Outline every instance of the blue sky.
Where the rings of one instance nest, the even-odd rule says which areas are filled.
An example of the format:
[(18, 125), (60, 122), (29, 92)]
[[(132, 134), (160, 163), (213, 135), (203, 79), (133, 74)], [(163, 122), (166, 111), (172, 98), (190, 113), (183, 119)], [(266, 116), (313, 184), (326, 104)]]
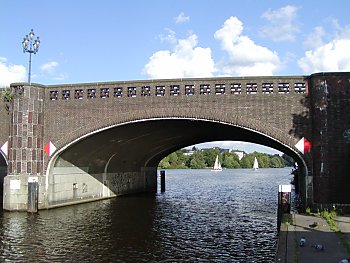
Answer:
[(322, 71), (350, 71), (350, 17), (348, 13), (350, 2), (346, 0), (328, 1), (271, 1), (247, 0), (243, 1), (225, 0), (175, 0), (171, 1), (151, 0), (106, 1), (76, 0), (44, 1), (0, 0), (1, 21), (0, 28), (0, 87), (8, 86), (11, 82), (27, 81), (29, 55), (22, 52), (21, 42), (23, 38), (32, 28), (41, 41), (39, 52), (33, 57), (32, 70), (32, 82), (44, 84), (53, 84), (163, 78), (259, 75), (302, 75)]

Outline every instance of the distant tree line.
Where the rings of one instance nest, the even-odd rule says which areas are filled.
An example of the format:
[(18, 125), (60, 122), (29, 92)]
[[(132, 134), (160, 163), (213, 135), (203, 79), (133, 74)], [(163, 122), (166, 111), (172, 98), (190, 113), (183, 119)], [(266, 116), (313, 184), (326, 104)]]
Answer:
[(200, 169), (213, 167), (217, 155), (219, 156), (219, 160), (223, 168), (253, 168), (254, 157), (257, 158), (260, 168), (280, 168), (288, 166), (293, 166), (294, 162), (292, 158), (284, 154), (280, 157), (278, 154), (272, 155), (264, 153), (260, 153), (256, 152), (247, 154), (240, 160), (238, 155), (236, 153), (218, 148), (206, 149), (201, 150), (194, 147), (192, 150), (182, 149), (172, 153), (160, 161), (159, 166), (160, 169)]

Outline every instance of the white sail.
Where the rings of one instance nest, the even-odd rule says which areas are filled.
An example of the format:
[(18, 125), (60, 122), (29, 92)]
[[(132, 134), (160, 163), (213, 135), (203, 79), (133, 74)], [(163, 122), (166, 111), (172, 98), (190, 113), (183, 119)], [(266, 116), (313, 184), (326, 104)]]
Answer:
[(259, 167), (258, 162), (256, 156), (254, 159), (253, 169), (255, 170), (259, 169)]
[(222, 168), (220, 163), (218, 159), (218, 156), (217, 156), (215, 161), (214, 166), (212, 170), (213, 171), (222, 171)]

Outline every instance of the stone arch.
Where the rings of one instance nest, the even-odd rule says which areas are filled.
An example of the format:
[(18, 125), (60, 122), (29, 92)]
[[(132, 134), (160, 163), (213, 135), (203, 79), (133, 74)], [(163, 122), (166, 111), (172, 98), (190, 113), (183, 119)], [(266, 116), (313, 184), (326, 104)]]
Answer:
[[(273, 145), (263, 144), (281, 151), (286, 152), (294, 158), (307, 169), (307, 163), (295, 147), (296, 140), (286, 133), (284, 133), (280, 130), (266, 123), (264, 123), (256, 119), (245, 119), (237, 115), (231, 115), (217, 111), (212, 111), (210, 115), (208, 112), (196, 111), (194, 110), (186, 113), (187, 117), (172, 114), (172, 115), (166, 113), (158, 114), (150, 114), (150, 112), (145, 111), (141, 111), (134, 115), (139, 117), (130, 118), (129, 116), (120, 116), (124, 114), (118, 114), (118, 122), (111, 118), (106, 119), (104, 123), (108, 123), (108, 125), (105, 124), (94, 130), (90, 129), (87, 133), (75, 138), (70, 142), (65, 144), (63, 147), (59, 148), (49, 161), (48, 168), (54, 163), (58, 155), (76, 143), (101, 132), (118, 127), (135, 123), (139, 123), (160, 120), (187, 120), (217, 123), (235, 127), (248, 131), (246, 132), (256, 133), (267, 138), (270, 140), (275, 142), (274, 145), (279, 145), (282, 147), (274, 147)], [(178, 148), (178, 147), (170, 148), (170, 153)], [(111, 155), (109, 158), (113, 158)], [(150, 160), (154, 157), (150, 157)], [(169, 151), (164, 151), (168, 153)]]
[(121, 112), (116, 115), (118, 116), (108, 116), (102, 121), (98, 121), (86, 125), (82, 125), (79, 130), (68, 131), (65, 135), (55, 142), (57, 148), (65, 148), (72, 143), (104, 130), (126, 124), (150, 120), (163, 119), (188, 119), (210, 121), (220, 123), (224, 123), (247, 129), (253, 130), (260, 133), (275, 139), (288, 146), (296, 151), (294, 146), (297, 141), (297, 139), (289, 135), (289, 128), (280, 129), (278, 124), (273, 123), (267, 123), (256, 118), (249, 118), (245, 115), (244, 117), (217, 109), (191, 108), (193, 109), (181, 108), (180, 105), (178, 109), (168, 108), (162, 108), (161, 111), (150, 108), (141, 110), (134, 110), (132, 116), (127, 112)]
[[(85, 184), (85, 180), (96, 181), (99, 188), (104, 188), (105, 182), (111, 182), (116, 177), (120, 178), (114, 192), (121, 193), (128, 193), (129, 183), (133, 184), (133, 177), (138, 183), (138, 191), (145, 185), (154, 185), (158, 164), (163, 157), (183, 147), (202, 142), (220, 140), (236, 140), (233, 138), (244, 138), (243, 141), (258, 143), (280, 150), (295, 158), (307, 169), (305, 162), (302, 157), (293, 148), (288, 145), (288, 138), (274, 129), (270, 129), (257, 121), (247, 122), (236, 116), (228, 121), (222, 121), (223, 117), (219, 116), (220, 120), (199, 118), (198, 116), (192, 117), (164, 116), (140, 119), (134, 118), (123, 123), (119, 123), (95, 130), (77, 138), (55, 152), (48, 164), (48, 168), (46, 172), (46, 190), (55, 182), (58, 175), (57, 181), (61, 181), (62, 176), (71, 175), (64, 178), (80, 177), (80, 181), (76, 183), (71, 179), (67, 179), (73, 191), (75, 184)], [(64, 173), (61, 169), (69, 169), (74, 173)], [(180, 128), (181, 135), (173, 131)], [(222, 134), (212, 134), (219, 129)], [(123, 185), (124, 189), (120, 191), (119, 185)], [(273, 137), (272, 132), (277, 132), (277, 136)], [(263, 127), (258, 132), (255, 127)], [(155, 141), (151, 139), (155, 133)], [(255, 135), (253, 139), (249, 139), (251, 135)], [(267, 135), (265, 131), (271, 131)], [(141, 141), (144, 136), (145, 141)]]

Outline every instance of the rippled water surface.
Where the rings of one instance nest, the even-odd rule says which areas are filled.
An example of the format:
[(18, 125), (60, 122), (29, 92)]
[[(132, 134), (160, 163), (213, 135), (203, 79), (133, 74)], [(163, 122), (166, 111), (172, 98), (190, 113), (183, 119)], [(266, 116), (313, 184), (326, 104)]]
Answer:
[(54, 262), (176, 262), (273, 262), (276, 250), (276, 212), (278, 184), (290, 183), (290, 169), (260, 169), (256, 171), (245, 169), (228, 169), (221, 172), (212, 172), (208, 170), (166, 170), (166, 192), (153, 195), (142, 195), (123, 197), (86, 204), (42, 211), (38, 214), (0, 212), (0, 261), (17, 262), (37, 261)]

